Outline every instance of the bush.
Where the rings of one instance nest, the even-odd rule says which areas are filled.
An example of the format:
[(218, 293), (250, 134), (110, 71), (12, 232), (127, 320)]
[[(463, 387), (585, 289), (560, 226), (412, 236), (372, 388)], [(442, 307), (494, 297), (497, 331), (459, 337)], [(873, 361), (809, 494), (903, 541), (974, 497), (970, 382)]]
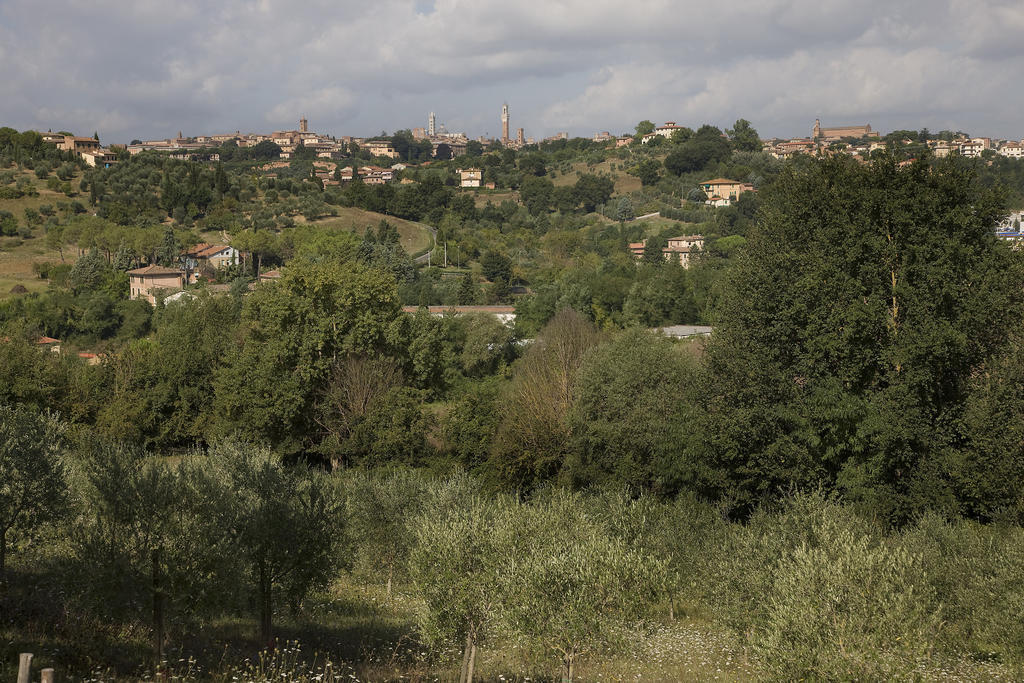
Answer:
[(906, 678), (931, 651), (938, 639), (941, 617), (934, 588), (922, 580), (924, 562), (921, 556), (887, 542), (882, 530), (819, 493), (797, 495), (785, 501), (777, 512), (759, 511), (748, 526), (735, 528), (721, 548), (711, 576), (711, 597), (718, 616), (760, 654), (771, 678), (870, 679)]
[(754, 651), (760, 654), (772, 679), (801, 679), (881, 680), (906, 679), (933, 650), (942, 622), (934, 590), (921, 580), (924, 567), (921, 557), (898, 547), (893, 549), (851, 529), (843, 529), (817, 547), (800, 546), (788, 557), (782, 557), (776, 564), (763, 627), (753, 638)]
[(1024, 576), (1019, 569), (1024, 563), (1024, 530), (1018, 527), (988, 526), (965, 520), (950, 522), (935, 514), (928, 514), (898, 540), (909, 550), (923, 556), (924, 569), (922, 576), (936, 594), (942, 596), (949, 625), (943, 634), (943, 640), (950, 649), (966, 649), (983, 658), (1024, 658), (1024, 631), (1021, 627), (1021, 616), (1024, 612)]

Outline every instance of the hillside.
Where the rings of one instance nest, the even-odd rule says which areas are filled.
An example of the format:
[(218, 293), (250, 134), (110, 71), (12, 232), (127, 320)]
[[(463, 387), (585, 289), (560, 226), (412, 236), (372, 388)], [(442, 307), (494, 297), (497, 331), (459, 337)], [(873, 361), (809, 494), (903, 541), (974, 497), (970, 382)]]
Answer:
[[(33, 263), (43, 261), (60, 262), (60, 254), (46, 245), (43, 228), (35, 225), (28, 237), (26, 232), (18, 235), (0, 236), (0, 300), (11, 296), (11, 289), (19, 284), (29, 291), (40, 291), (46, 288), (48, 281), (39, 278), (33, 270)], [(9, 211), (20, 226), (24, 224), (26, 209), (38, 211), (47, 206), (59, 208), (60, 204), (77, 200), (81, 201), (80, 196), (68, 197), (62, 192), (57, 192), (47, 188), (46, 182), (29, 173), (15, 173), (16, 180), (25, 178), (31, 181), (38, 195), (15, 198), (0, 198), (0, 216)], [(73, 193), (77, 195), (81, 177), (71, 180)], [(73, 260), (73, 253), (65, 249), (64, 258), (68, 261)]]
[[(431, 229), (427, 225), (357, 208), (347, 207), (334, 207), (338, 215), (311, 222), (319, 227), (353, 231), (361, 235), (370, 227), (376, 227), (383, 219), (397, 228), (403, 248), (411, 255), (415, 255), (426, 250), (432, 245), (433, 241)], [(295, 219), (298, 224), (306, 223), (305, 219), (300, 216)]]

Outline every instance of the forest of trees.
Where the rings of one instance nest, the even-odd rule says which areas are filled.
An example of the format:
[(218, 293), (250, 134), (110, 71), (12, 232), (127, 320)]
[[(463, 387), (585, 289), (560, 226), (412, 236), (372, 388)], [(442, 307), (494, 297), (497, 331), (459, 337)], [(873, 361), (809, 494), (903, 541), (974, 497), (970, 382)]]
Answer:
[[(1000, 169), (962, 158), (903, 160), (890, 153), (865, 164), (844, 156), (781, 163), (751, 148), (749, 123), (740, 120), (726, 137), (710, 126), (622, 155), (583, 144), (477, 153), (484, 168), (518, 193), (495, 207), (454, 190), (448, 169), (423, 170), (407, 185), (320, 187), (302, 167), (272, 179), (145, 154), (107, 171), (70, 170), (90, 210), (56, 210), (29, 231), (73, 262), (47, 265), (48, 290), (0, 301), (0, 627), (13, 643), (49, 643), (48, 658), (84, 676), (94, 665), (110, 666), (121, 676), (208, 648), (224, 636), (224, 622), (247, 624), (249, 636), (226, 639), (262, 648), (281, 635), (321, 633), (347, 602), (329, 598), (346, 585), (377, 591), (388, 610), (410, 600), (406, 637), (417, 644), (399, 666), (466, 680), (517, 671), (585, 678), (603, 658), (635, 655), (658, 625), (698, 619), (740, 649), (751, 677), (839, 679), (940, 678), (945, 666), (966, 667), (968, 677), (1020, 671), (1024, 658), (1018, 618), (1024, 583), (1014, 561), (1024, 550), (1024, 459), (1020, 431), (1024, 269), (1019, 254), (993, 234), (1013, 192), (991, 179)], [(193, 297), (155, 306), (127, 299), (126, 269), (141, 263), (171, 263), (205, 229), (223, 230), (254, 256), (219, 277), (231, 291), (192, 290)], [(333, 206), (425, 221), (471, 268), (417, 266), (387, 219), (358, 235), (316, 227)], [(643, 235), (653, 242), (684, 230), (705, 233), (708, 247), (688, 269), (656, 256), (636, 262), (625, 245)], [(707, 173), (752, 181), (759, 192), (721, 210), (684, 200)], [(402, 305), (514, 302), (515, 326), (486, 315), (444, 316), (403, 312)], [(0, 172), (55, 155), (20, 133), (0, 137)], [(715, 326), (709, 341), (671, 339), (650, 328), (699, 320)], [(566, 184), (564, 163), (601, 153), (621, 174), (578, 173)], [(42, 334), (103, 353), (96, 365), (36, 343)], [(665, 224), (653, 234), (619, 213), (657, 207)], [(642, 190), (617, 196), (615, 180), (625, 173), (637, 176)], [(250, 284), (259, 268), (283, 267), (279, 280)], [(358, 676), (390, 677), (367, 660)]]

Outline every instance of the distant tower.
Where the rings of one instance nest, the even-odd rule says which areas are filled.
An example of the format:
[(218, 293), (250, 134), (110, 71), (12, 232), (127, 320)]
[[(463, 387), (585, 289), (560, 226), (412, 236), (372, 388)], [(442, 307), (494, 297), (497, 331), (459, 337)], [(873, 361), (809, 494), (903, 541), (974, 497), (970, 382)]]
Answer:
[(428, 120), (428, 136), (435, 136), (436, 132), (436, 115), (434, 112), (430, 112)]
[(308, 132), (308, 121), (303, 115), (300, 119), (300, 133), (304, 133)]
[(517, 143), (520, 147), (524, 145), (524, 128), (520, 127), (517, 132)]
[(508, 103), (503, 104), (501, 119), (502, 121), (502, 142), (507, 143), (509, 140), (509, 118)]
[(813, 129), (812, 138), (816, 139), (820, 137), (821, 135), (820, 119), (816, 119), (815, 124)]

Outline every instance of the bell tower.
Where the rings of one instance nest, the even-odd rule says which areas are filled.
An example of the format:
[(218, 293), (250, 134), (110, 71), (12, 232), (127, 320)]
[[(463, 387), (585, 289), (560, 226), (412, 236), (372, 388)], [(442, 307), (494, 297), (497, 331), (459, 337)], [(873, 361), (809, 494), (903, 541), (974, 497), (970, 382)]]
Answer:
[(509, 116), (508, 103), (503, 104), (501, 119), (502, 123), (502, 142), (507, 143), (509, 140)]

